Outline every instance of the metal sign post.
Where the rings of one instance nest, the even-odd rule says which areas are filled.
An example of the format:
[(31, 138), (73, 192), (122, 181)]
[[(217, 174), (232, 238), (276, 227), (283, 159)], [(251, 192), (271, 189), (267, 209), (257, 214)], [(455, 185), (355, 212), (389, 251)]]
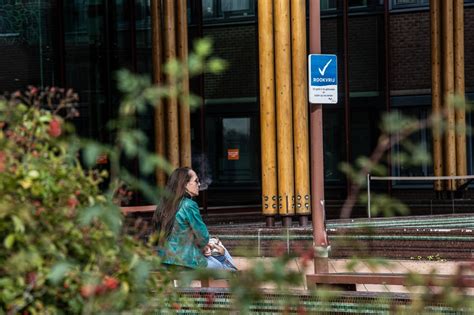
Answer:
[[(329, 246), (327, 237), (325, 224), (324, 195), (324, 177), (323, 154), (323, 137), (322, 114), (322, 104), (310, 104), (310, 144), (311, 162), (311, 200), (312, 216), (313, 238), (313, 244), (315, 252), (314, 263), (314, 269), (315, 273), (327, 273), (329, 269), (328, 264)], [(321, 52), (320, 31), (320, 0), (311, 0), (310, 5), (310, 53), (315, 54)], [(326, 74), (331, 63), (326, 68), (322, 67), (320, 71)], [(310, 94), (310, 103), (312, 99)]]

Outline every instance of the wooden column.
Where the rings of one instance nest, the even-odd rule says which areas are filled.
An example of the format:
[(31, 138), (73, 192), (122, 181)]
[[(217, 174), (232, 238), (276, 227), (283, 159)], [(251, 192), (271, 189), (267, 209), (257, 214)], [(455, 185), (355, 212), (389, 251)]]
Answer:
[(191, 134), (190, 111), (188, 100), (189, 96), (189, 75), (187, 70), (188, 48), (187, 14), (187, 0), (177, 0), (177, 38), (178, 56), (184, 67), (183, 66), (182, 88), (179, 103), (179, 139), (180, 165), (183, 166), (191, 167)]
[[(166, 105), (166, 117), (167, 125), (166, 123), (167, 139), (167, 157), (170, 163), (175, 167), (179, 167), (180, 163), (179, 140), (178, 111), (177, 96), (171, 96), (168, 100)], [(175, 13), (175, 0), (164, 0), (164, 32), (165, 52), (166, 62), (176, 58)], [(172, 88), (176, 88), (176, 79), (174, 75), (168, 75), (168, 82)]]
[[(441, 88), (442, 84), (441, 73), (441, 23), (440, 0), (430, 0), (431, 32), (431, 67), (432, 85), (431, 89), (432, 95), (432, 114), (437, 118), (442, 118), (442, 107), (441, 103), (442, 99), (442, 93)], [(436, 123), (433, 127), (432, 131), (433, 141), (433, 160), (434, 176), (443, 176), (443, 150), (442, 133), (440, 123)], [(443, 190), (444, 181), (438, 180), (434, 182), (434, 189), (439, 192)]]
[(291, 23), (292, 55), (292, 69), (293, 121), (295, 168), (294, 174), (295, 184), (296, 213), (302, 216), (300, 221), (303, 226), (307, 223), (307, 217), (311, 212), (310, 208), (309, 161), (308, 117), (307, 66), (306, 35), (306, 5), (305, 1), (291, 1)]
[(272, 216), (278, 213), (277, 208), (278, 204), (277, 199), (277, 172), (276, 149), (276, 128), (275, 105), (274, 56), (273, 33), (273, 5), (272, 0), (260, 0), (258, 3), (258, 28), (259, 50), (259, 72), (260, 94), (260, 117), (261, 139), (261, 148), (262, 190), (262, 210), (264, 215), (267, 216), (267, 225), (271, 226), (274, 222)]
[[(453, 18), (454, 22), (454, 93), (464, 101), (465, 95), (464, 57), (464, 0), (454, 0)], [(456, 174), (459, 176), (467, 175), (467, 166), (466, 162), (467, 158), (466, 149), (466, 136), (465, 107), (458, 107), (455, 110), (456, 140)], [(465, 180), (457, 180), (457, 187), (458, 187), (465, 183)]]
[[(453, 35), (453, 1), (442, 1), (442, 50), (443, 52), (442, 65), (444, 77), (443, 78), (443, 105), (447, 124), (444, 138), (445, 158), (445, 176), (452, 176), (456, 175), (456, 161), (455, 116), (452, 99), (452, 95), (454, 94), (454, 58)], [(449, 180), (447, 183), (447, 190), (451, 191), (455, 190), (455, 184), (454, 180)]]
[[(151, 19), (152, 41), (152, 55), (153, 77), (153, 82), (157, 85), (162, 84), (162, 65), (163, 55), (161, 47), (162, 47), (161, 6), (161, 0), (151, 0)], [(155, 150), (158, 155), (165, 156), (165, 124), (163, 103), (160, 100), (159, 103), (155, 105), (154, 119), (155, 139)], [(166, 178), (165, 174), (162, 170), (158, 169), (156, 171), (156, 179), (158, 187), (164, 187), (166, 183)]]
[(287, 216), (294, 215), (295, 211), (294, 204), (293, 149), (292, 103), (291, 78), (291, 53), (290, 30), (290, 5), (289, 0), (274, 0), (274, 20), (276, 83), (277, 143), (278, 179), (279, 203), (279, 211), (280, 215), (285, 216), (284, 221), (284, 225), (289, 225), (289, 220)]

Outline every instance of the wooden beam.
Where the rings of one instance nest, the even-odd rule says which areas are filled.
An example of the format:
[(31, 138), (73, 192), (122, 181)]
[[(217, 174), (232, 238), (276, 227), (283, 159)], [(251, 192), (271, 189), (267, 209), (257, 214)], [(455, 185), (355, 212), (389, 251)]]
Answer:
[[(464, 0), (454, 0), (454, 10), (453, 14), (454, 26), (454, 94), (461, 99), (459, 100), (465, 102), (465, 93), (464, 52)], [(457, 106), (455, 110), (456, 140), (456, 174), (460, 176), (467, 175), (467, 163), (466, 140), (466, 134), (465, 107), (461, 107)], [(457, 180), (457, 187), (463, 185), (467, 180)]]
[(310, 201), (309, 153), (308, 116), (307, 65), (306, 36), (306, 5), (305, 1), (291, 1), (291, 21), (292, 57), (293, 119), (294, 148), (295, 164), (294, 168), (295, 172), (294, 176), (295, 180), (295, 196), (296, 214), (304, 216), (311, 214)]
[[(433, 168), (435, 176), (443, 176), (443, 156), (442, 152), (443, 146), (441, 125), (440, 127), (442, 112), (442, 105), (441, 103), (442, 97), (441, 54), (441, 23), (440, 0), (430, 0), (431, 48), (431, 79), (432, 85), (431, 89), (432, 95), (432, 115), (440, 122), (434, 124), (432, 129), (433, 145)], [(434, 181), (434, 191), (442, 191), (444, 182), (440, 180)]]
[(144, 206), (138, 206), (122, 207), (120, 208), (122, 213), (125, 215), (133, 213), (152, 213), (156, 210), (157, 206), (155, 205), (146, 205)]
[[(291, 51), (290, 28), (290, 4), (289, 0), (274, 0), (274, 18), (275, 54), (276, 84), (277, 146), (279, 209), (279, 214), (283, 216), (289, 216), (294, 215), (295, 211), (294, 203), (293, 140), (292, 101), (291, 78)], [(286, 220), (283, 222), (290, 222)]]
[[(153, 80), (154, 84), (159, 85), (163, 84), (162, 71), (163, 56), (162, 47), (162, 37), (161, 14), (162, 13), (160, 0), (151, 0), (151, 20), (152, 42), (152, 54)], [(166, 153), (165, 150), (165, 143), (166, 139), (165, 132), (165, 124), (163, 103), (160, 99), (155, 106), (154, 119), (155, 141), (155, 153), (164, 157)], [(159, 187), (164, 187), (166, 183), (166, 176), (163, 170), (157, 168), (156, 173), (156, 182)]]
[[(455, 115), (452, 98), (454, 91), (454, 57), (453, 34), (453, 1), (442, 1), (442, 8), (441, 12), (442, 16), (442, 50), (443, 54), (442, 58), (443, 84), (443, 106), (447, 124), (444, 137), (445, 176), (456, 176), (456, 155), (455, 122)], [(454, 180), (449, 180), (447, 183), (447, 191), (453, 191), (456, 189)]]
[[(273, 31), (273, 7), (272, 0), (260, 0), (258, 3), (258, 28), (259, 50), (259, 73), (260, 95), (260, 120), (261, 142), (261, 161), (262, 183), (262, 211), (264, 216), (272, 216), (278, 213), (277, 190), (277, 172), (276, 149), (276, 127), (275, 104), (274, 54)], [(267, 221), (272, 223), (272, 220)]]
[[(167, 145), (167, 157), (169, 161), (174, 167), (180, 167), (179, 137), (178, 114), (178, 110), (177, 95), (171, 95), (168, 99), (166, 109), (166, 123)], [(176, 59), (176, 43), (175, 10), (175, 0), (164, 0), (164, 26), (165, 52), (166, 62)], [(167, 79), (172, 91), (176, 91), (177, 86), (176, 77), (172, 74), (168, 74)]]
[[(391, 285), (411, 285), (410, 274), (382, 273), (318, 273), (320, 274), (307, 275), (307, 282), (314, 284), (368, 284)], [(459, 282), (455, 275), (444, 275), (422, 274), (416, 274), (415, 276), (422, 280), (423, 283), (429, 283), (430, 286), (441, 286), (449, 284), (459, 287), (474, 287), (474, 276), (463, 275)]]
[(190, 111), (188, 100), (189, 96), (189, 75), (187, 67), (188, 53), (187, 4), (187, 0), (177, 0), (177, 38), (178, 56), (183, 65), (183, 74), (181, 80), (181, 90), (179, 104), (179, 140), (180, 164), (181, 166), (192, 167), (191, 144), (191, 134)]

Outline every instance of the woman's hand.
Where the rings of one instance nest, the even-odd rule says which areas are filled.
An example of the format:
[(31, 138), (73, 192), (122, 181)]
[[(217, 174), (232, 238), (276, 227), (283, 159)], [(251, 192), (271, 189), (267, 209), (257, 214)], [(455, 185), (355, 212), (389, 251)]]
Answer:
[(212, 253), (211, 248), (209, 245), (209, 244), (205, 246), (204, 247), (202, 251), (204, 255), (204, 256), (208, 257), (211, 256)]
[(210, 247), (211, 251), (211, 253), (214, 252), (218, 253), (220, 255), (224, 255), (225, 251), (224, 247), (221, 245), (213, 243), (209, 243), (208, 246)]

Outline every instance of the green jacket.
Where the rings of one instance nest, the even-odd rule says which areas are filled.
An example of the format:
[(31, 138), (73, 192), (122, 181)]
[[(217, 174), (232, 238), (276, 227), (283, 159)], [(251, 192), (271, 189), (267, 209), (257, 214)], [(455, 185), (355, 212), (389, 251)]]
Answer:
[(208, 244), (209, 238), (209, 233), (206, 226), (201, 217), (197, 203), (190, 198), (184, 197), (180, 204), (178, 212), (176, 214), (173, 228), (164, 247), (159, 250), (159, 255), (164, 257), (164, 263), (167, 264), (183, 266), (191, 268), (206, 267), (208, 262), (202, 252), (203, 247)]

